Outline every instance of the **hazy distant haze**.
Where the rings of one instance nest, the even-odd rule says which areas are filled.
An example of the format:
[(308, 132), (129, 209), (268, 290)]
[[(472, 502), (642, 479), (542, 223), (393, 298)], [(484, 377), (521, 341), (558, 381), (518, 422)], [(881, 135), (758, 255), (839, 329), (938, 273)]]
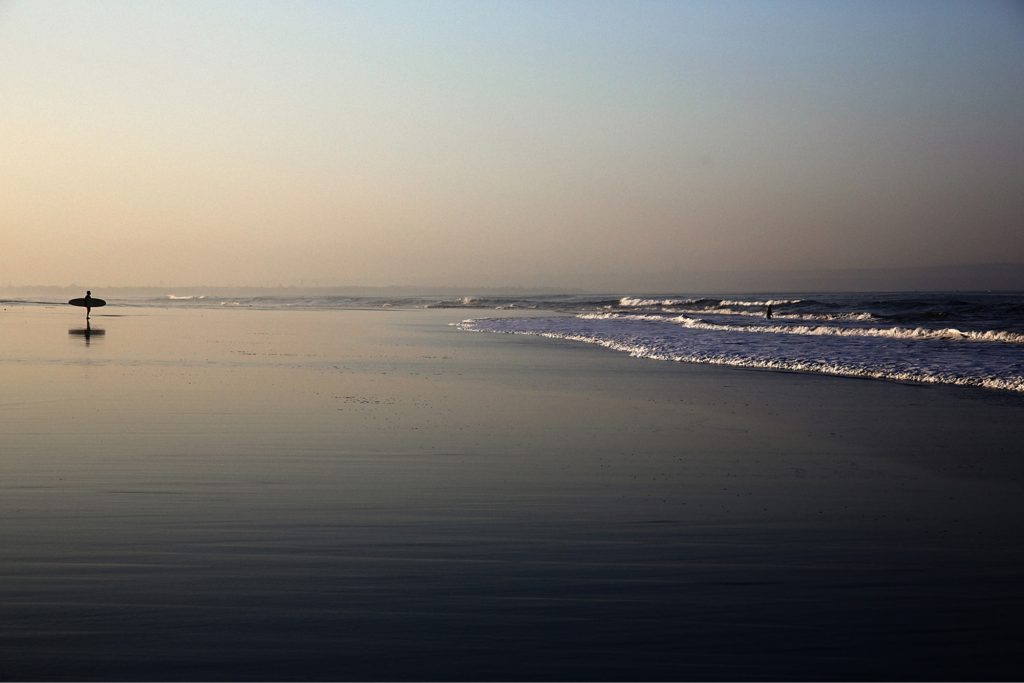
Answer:
[(1014, 2), (637, 2), (373, 2), (40, 2), (0, 3), (0, 284), (193, 284), (492, 285), (606, 288), (645, 282), (660, 272), (666, 289), (692, 271), (911, 267), (1024, 260), (1024, 10)]

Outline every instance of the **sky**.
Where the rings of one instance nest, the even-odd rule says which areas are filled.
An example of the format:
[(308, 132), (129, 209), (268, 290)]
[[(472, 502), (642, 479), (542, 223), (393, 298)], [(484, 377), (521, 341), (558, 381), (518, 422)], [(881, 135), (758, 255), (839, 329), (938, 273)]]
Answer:
[(606, 289), (644, 282), (670, 290), (674, 280), (698, 272), (915, 267), (957, 263), (1024, 262), (1024, 4), (1010, 1), (868, 0), (563, 1), (467, 0), (342, 2), (0, 0), (0, 284), (27, 285), (467, 285)]

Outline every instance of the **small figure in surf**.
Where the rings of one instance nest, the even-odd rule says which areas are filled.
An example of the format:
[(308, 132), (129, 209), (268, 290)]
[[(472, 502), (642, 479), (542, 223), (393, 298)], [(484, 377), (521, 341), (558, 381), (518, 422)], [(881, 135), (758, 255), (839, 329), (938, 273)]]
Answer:
[(86, 294), (84, 298), (87, 312), (87, 321), (89, 320), (91, 313), (91, 290), (87, 290)]
[(766, 319), (772, 319), (773, 314), (772, 313), (772, 305), (769, 303), (766, 308), (766, 312), (765, 315)]

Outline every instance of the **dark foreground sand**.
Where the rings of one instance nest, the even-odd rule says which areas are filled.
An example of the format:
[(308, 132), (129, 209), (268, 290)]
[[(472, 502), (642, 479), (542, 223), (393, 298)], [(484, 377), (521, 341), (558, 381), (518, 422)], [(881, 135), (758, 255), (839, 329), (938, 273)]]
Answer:
[(992, 392), (641, 361), (605, 350), (530, 338), (463, 333), (446, 325), (462, 314), (449, 311), (367, 312), (176, 311), (109, 307), (92, 322), (106, 334), (84, 337), (79, 312), (60, 308), (8, 308), (0, 317), (0, 679), (1014, 679), (1024, 675), (1019, 651), (1024, 638), (1024, 397)]

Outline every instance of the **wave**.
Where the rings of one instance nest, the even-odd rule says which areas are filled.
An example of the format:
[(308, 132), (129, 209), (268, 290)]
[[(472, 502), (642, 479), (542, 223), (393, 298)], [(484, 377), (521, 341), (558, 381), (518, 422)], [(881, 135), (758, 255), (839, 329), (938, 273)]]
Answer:
[[(867, 312), (850, 312), (846, 313), (773, 313), (773, 319), (819, 321), (825, 322), (830, 321), (864, 321), (877, 320), (876, 316)], [(760, 311), (740, 310), (723, 307), (710, 307), (701, 309), (691, 308), (671, 308), (663, 309), (663, 312), (685, 314), (739, 316), (761, 319), (765, 318), (764, 312)]]
[(756, 307), (764, 308), (769, 305), (773, 306), (802, 303), (802, 299), (734, 300), (730, 299), (704, 298), (646, 298), (631, 296), (626, 296), (619, 299), (617, 306), (621, 308), (658, 308), (695, 305), (702, 304), (708, 307), (725, 306)]
[[(491, 332), (526, 335), (586, 343), (629, 354), (634, 357), (656, 360), (811, 373), (847, 377), (976, 387), (1024, 393), (1024, 376), (1019, 375), (1020, 365), (1007, 361), (1005, 354), (991, 363), (993, 368), (1002, 366), (1002, 371), (990, 369), (975, 361), (973, 354), (956, 356), (963, 368), (946, 367), (934, 358), (902, 357), (892, 354), (893, 348), (887, 349), (889, 355), (857, 348), (835, 349), (821, 346), (804, 349), (805, 357), (784, 354), (778, 346), (751, 347), (743, 345), (732, 352), (721, 351), (721, 343), (705, 338), (690, 346), (689, 339), (629, 330), (611, 331), (607, 330), (565, 329), (573, 318), (516, 320), (507, 319), (468, 319), (456, 324), (459, 329), (471, 332)], [(635, 316), (580, 316), (576, 319), (634, 321)]]
[(799, 304), (804, 301), (800, 299), (777, 299), (755, 300), (751, 301), (743, 300), (735, 300), (724, 299), (719, 302), (724, 306), (764, 307), (770, 305), (775, 306), (793, 304)]
[(711, 298), (691, 298), (679, 296), (649, 296), (633, 295), (622, 297), (620, 304), (606, 307), (608, 311), (669, 313), (761, 317), (770, 304), (774, 309), (774, 320), (800, 320), (812, 322), (850, 322), (883, 321), (891, 326), (962, 329), (981, 331), (995, 329), (1024, 333), (1024, 301), (1020, 293), (938, 293), (928, 296), (911, 293), (874, 294), (736, 295)]
[(501, 310), (528, 309), (532, 310), (540, 307), (539, 303), (526, 300), (513, 300), (505, 298), (481, 298), (470, 296), (466, 296), (456, 299), (448, 299), (436, 301), (423, 300), (419, 303), (423, 308), (438, 309), (479, 308)]
[(705, 301), (716, 301), (712, 299), (655, 299), (632, 297), (627, 296), (621, 298), (613, 304), (621, 308), (651, 308), (692, 305)]
[(711, 322), (682, 315), (671, 318), (665, 316), (611, 313), (578, 314), (580, 319), (625, 319), (673, 323), (689, 328), (731, 332), (782, 334), (814, 336), (877, 337), (911, 340), (941, 340), (1024, 344), (1024, 334), (1002, 330), (964, 331), (954, 328), (933, 329), (925, 328), (879, 328), (793, 325), (729, 325)]

